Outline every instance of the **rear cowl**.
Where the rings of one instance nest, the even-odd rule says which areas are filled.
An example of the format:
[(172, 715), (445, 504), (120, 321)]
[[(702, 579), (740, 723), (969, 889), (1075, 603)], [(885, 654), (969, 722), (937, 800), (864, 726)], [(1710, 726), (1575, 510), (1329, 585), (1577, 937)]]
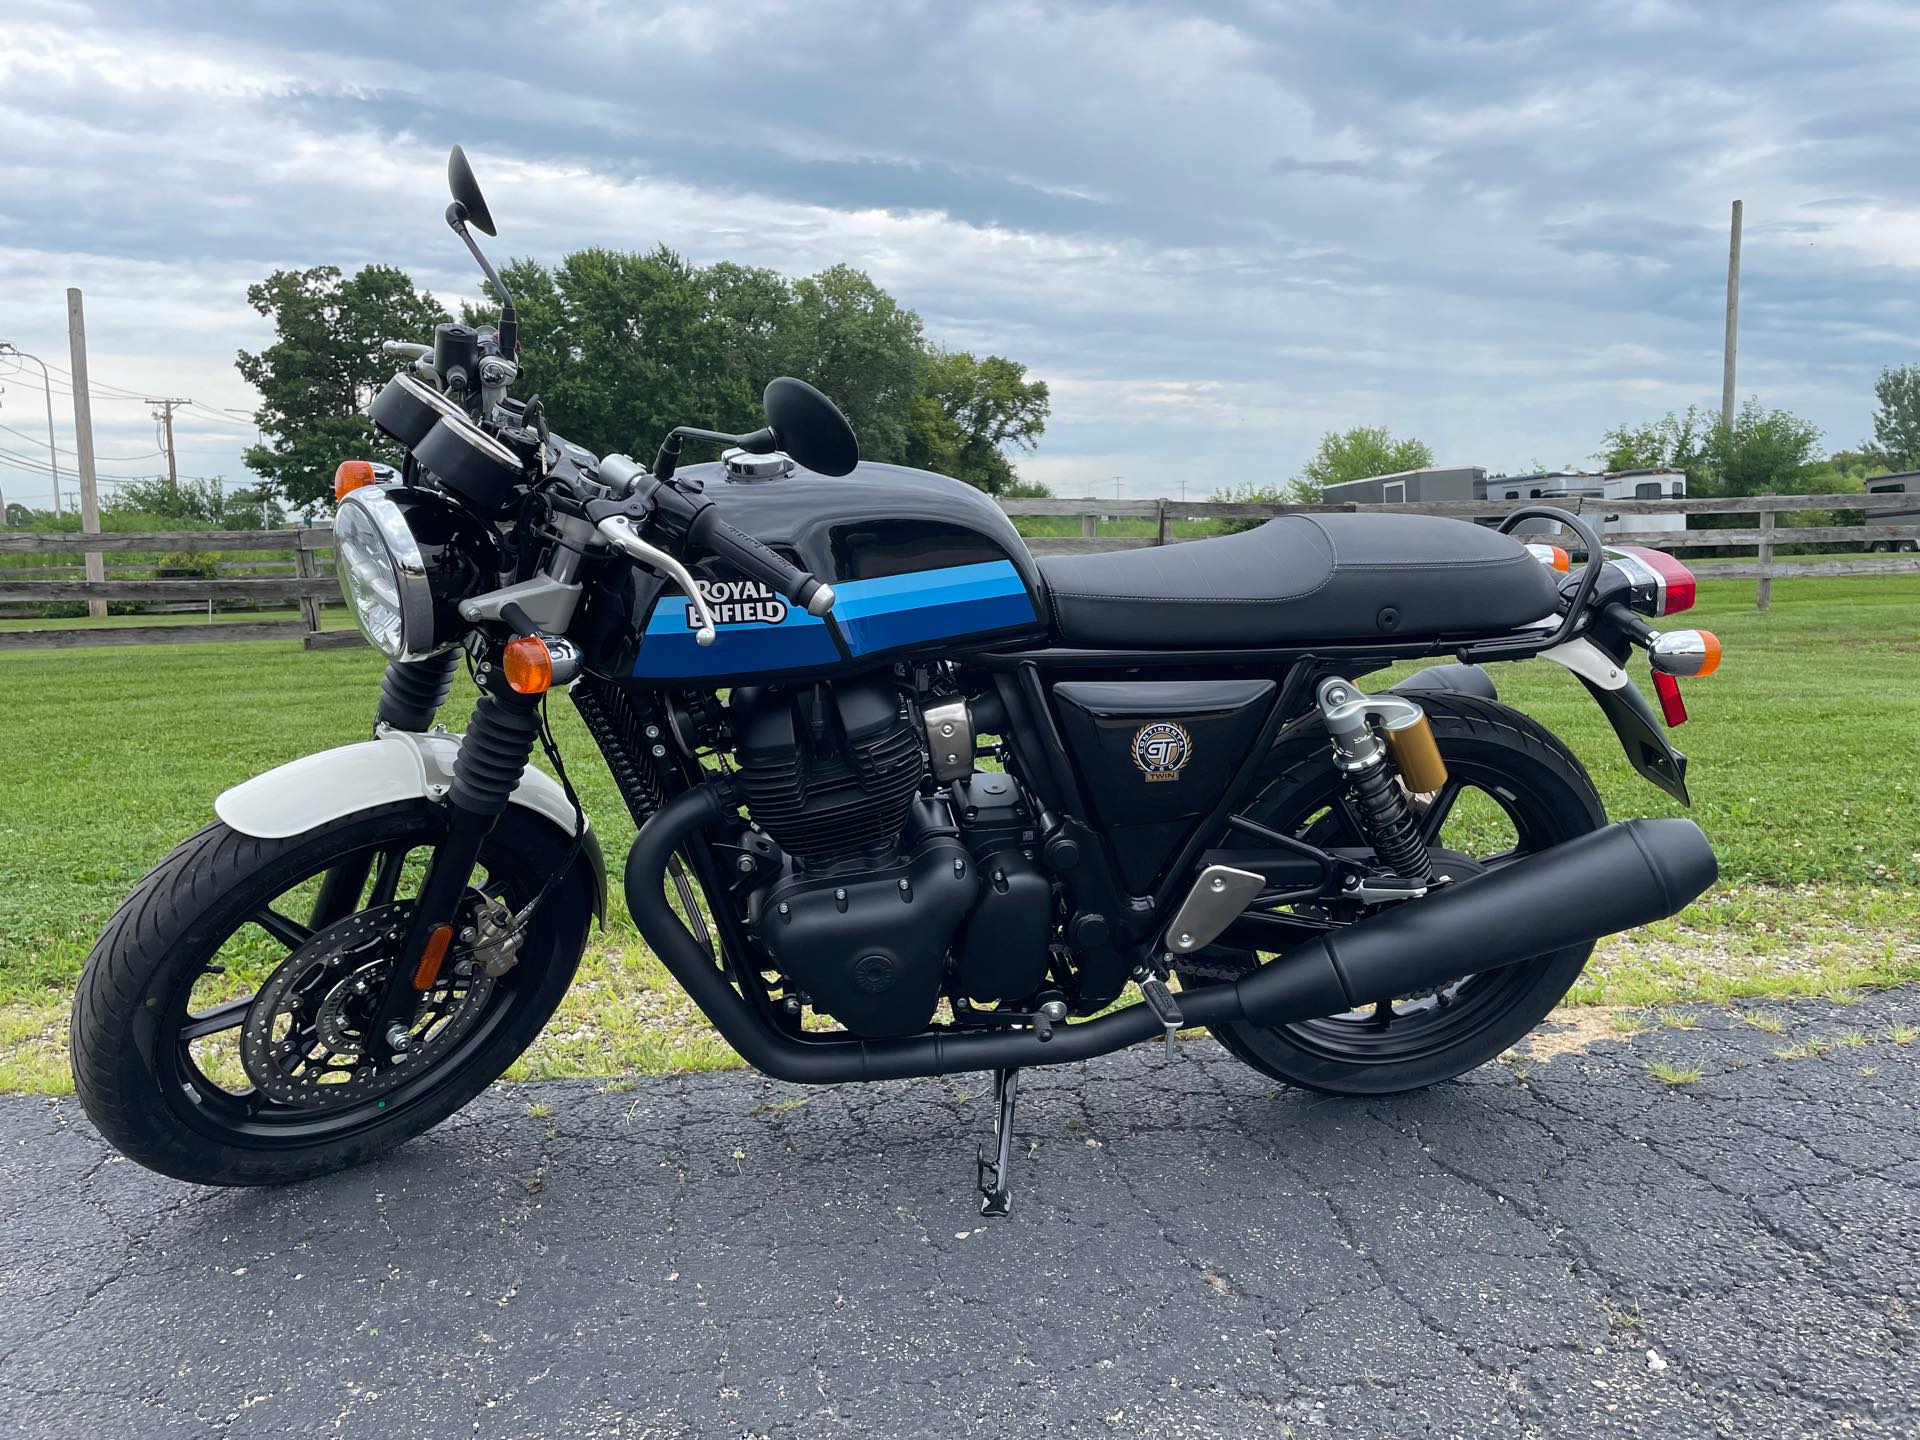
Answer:
[(1715, 857), (1699, 827), (1685, 819), (1636, 819), (1610, 825), (1457, 885), (1449, 886), (1297, 947), (1238, 982), (1234, 988), (1245, 1019), (1269, 1025), (1325, 1016), (1442, 985), (1674, 915), (1707, 889), (1718, 875)]

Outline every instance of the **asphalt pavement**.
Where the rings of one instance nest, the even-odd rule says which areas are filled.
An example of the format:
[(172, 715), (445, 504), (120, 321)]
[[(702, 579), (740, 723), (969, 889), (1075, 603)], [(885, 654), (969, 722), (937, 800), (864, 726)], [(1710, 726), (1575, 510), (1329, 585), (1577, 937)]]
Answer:
[[(1775, 1005), (1782, 1034), (1706, 1009), (1693, 1029), (1651, 1028), (1626, 1041), (1574, 1032), (1551, 1037), (1564, 1053), (1496, 1065), (1421, 1095), (1361, 1104), (1283, 1090), (1203, 1040), (1025, 1076), (1010, 1219), (978, 1217), (972, 1163), (992, 1124), (987, 1077), (810, 1091), (739, 1074), (497, 1089), (442, 1129), (361, 1170), (281, 1191), (208, 1191), (166, 1182), (108, 1154), (72, 1101), (0, 1100), (0, 1434), (27, 1436), (1313, 1436), (1911, 1436), (1920, 1431), (1920, 1043), (1899, 1026), (1920, 1023), (1920, 989), (1840, 1005)], [(1654, 1062), (1702, 1075), (1675, 1086), (1648, 1072)]]

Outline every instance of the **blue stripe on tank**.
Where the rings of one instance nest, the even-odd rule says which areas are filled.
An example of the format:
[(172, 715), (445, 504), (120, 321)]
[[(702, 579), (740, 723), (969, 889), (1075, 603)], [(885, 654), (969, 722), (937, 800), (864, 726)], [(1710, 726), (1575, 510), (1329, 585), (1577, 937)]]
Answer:
[(718, 626), (712, 646), (700, 647), (687, 621), (687, 602), (684, 596), (664, 596), (655, 604), (631, 674), (642, 679), (686, 679), (806, 668), (838, 662), (842, 657), (824, 621), (790, 605), (786, 617), (777, 624), (756, 623)]
[[(855, 659), (933, 640), (981, 634), (1034, 623), (1039, 617), (1013, 563), (1002, 560), (849, 582), (837, 586), (832, 618)], [(687, 599), (662, 596), (651, 613), (633, 671), (634, 678), (667, 680), (768, 673), (833, 664), (843, 658), (826, 623), (793, 605), (777, 624), (721, 625), (712, 647), (699, 647), (687, 622)]]
[(1033, 622), (1038, 617), (1017, 570), (1009, 561), (1001, 560), (850, 582), (837, 586), (833, 615), (855, 657), (933, 640), (990, 632)]

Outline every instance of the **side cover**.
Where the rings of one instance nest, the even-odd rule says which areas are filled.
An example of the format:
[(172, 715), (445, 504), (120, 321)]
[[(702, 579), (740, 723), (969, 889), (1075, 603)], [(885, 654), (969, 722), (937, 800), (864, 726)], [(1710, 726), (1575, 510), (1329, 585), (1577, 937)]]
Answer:
[(1137, 894), (1146, 892), (1169, 857), (1200, 818), (1212, 810), (1246, 758), (1275, 700), (1275, 682), (1263, 680), (1144, 682), (1062, 682), (1051, 688), (1066, 742), (1098, 820), (1110, 835), (1127, 883)]

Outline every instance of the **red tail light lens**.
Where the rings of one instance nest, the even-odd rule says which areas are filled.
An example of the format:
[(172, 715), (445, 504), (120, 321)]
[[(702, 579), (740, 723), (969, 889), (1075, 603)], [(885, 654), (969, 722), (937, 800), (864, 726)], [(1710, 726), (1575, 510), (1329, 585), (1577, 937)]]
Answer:
[(1675, 728), (1687, 721), (1688, 716), (1677, 679), (1672, 675), (1656, 672), (1653, 676), (1654, 688), (1660, 703), (1664, 721), (1669, 728)]
[(1662, 616), (1683, 612), (1694, 607), (1697, 591), (1695, 577), (1687, 567), (1667, 553), (1646, 547), (1632, 546), (1612, 547), (1616, 555), (1630, 558), (1637, 561), (1652, 573), (1656, 588), (1656, 606), (1651, 613)]

